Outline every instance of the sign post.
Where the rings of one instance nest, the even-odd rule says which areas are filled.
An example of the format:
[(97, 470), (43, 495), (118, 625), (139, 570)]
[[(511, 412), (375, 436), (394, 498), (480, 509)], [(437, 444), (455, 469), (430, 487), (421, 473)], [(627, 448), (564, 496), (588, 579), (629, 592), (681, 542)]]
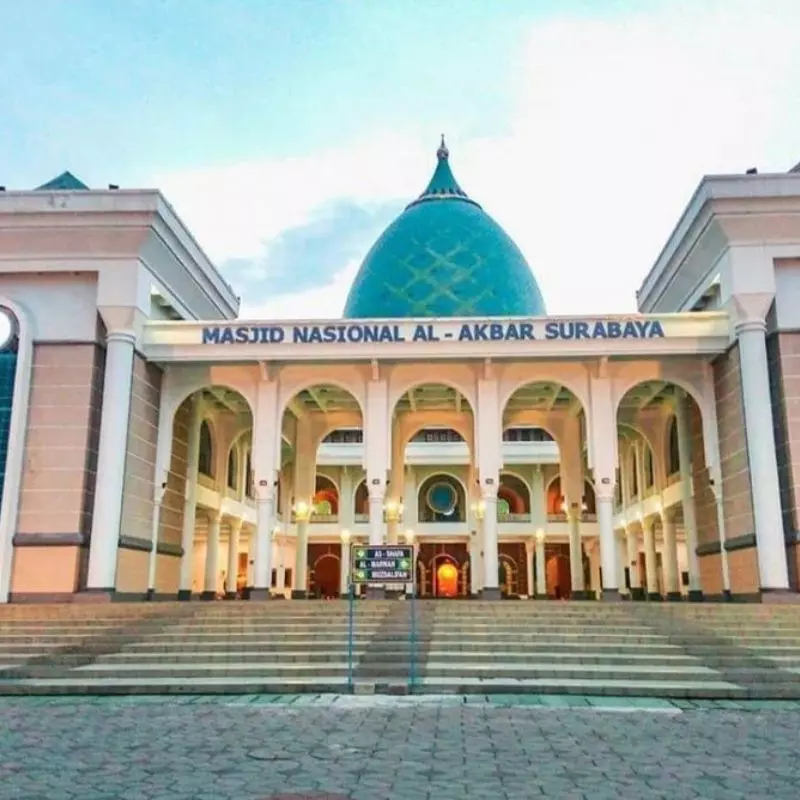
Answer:
[(348, 649), (348, 687), (351, 694), (353, 690), (353, 640), (354, 618), (354, 588), (356, 584), (412, 584), (410, 640), (410, 660), (409, 683), (412, 690), (416, 680), (416, 630), (414, 564), (414, 547), (401, 545), (373, 546), (353, 546), (351, 568)]

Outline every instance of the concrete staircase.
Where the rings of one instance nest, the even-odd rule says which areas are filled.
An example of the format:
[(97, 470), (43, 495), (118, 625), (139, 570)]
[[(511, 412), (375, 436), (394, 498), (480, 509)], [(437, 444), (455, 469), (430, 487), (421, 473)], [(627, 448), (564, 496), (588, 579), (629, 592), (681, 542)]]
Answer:
[(347, 692), (350, 676), (357, 692), (403, 692), (411, 682), (413, 654), (416, 693), (541, 693), (713, 698), (800, 699), (800, 608), (788, 606), (690, 604), (418, 601), (415, 606), (415, 645), (411, 646), (411, 603), (400, 601), (359, 601), (355, 607), (352, 674), (348, 668), (348, 607), (346, 602), (271, 602), (173, 603), (0, 607), (0, 694), (254, 693)]

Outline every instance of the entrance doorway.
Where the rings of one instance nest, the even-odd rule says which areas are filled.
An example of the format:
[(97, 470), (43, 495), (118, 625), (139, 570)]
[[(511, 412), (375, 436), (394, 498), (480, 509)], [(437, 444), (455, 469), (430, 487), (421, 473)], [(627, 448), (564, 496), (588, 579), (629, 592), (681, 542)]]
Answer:
[(457, 567), (449, 560), (442, 560), (436, 571), (435, 580), (435, 596), (449, 598), (458, 596), (458, 580), (459, 576)]

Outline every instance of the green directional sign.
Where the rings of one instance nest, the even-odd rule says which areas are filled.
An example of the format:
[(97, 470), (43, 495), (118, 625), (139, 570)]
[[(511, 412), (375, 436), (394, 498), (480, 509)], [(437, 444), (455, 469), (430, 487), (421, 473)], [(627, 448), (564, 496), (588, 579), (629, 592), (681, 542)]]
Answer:
[(407, 546), (358, 546), (353, 549), (352, 568), (351, 573), (353, 583), (413, 583), (413, 547)]

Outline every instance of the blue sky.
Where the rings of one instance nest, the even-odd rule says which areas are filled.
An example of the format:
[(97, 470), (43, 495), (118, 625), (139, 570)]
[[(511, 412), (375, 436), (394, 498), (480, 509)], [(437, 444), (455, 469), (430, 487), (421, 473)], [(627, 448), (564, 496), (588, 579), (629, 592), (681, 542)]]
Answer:
[(703, 172), (786, 169), (800, 159), (798, 96), (800, 57), (795, 39), (800, 13), (789, 0), (606, 1), (466, 0), (38, 0), (5, 5), (0, 33), (0, 182), (11, 188), (31, 188), (67, 168), (91, 185), (158, 186), (242, 295), (246, 313), (270, 316), (336, 316), (359, 261), (384, 226), (428, 181), (439, 132), (447, 132), (457, 179), (519, 242), (540, 282), (551, 313), (630, 310), (635, 291)]

